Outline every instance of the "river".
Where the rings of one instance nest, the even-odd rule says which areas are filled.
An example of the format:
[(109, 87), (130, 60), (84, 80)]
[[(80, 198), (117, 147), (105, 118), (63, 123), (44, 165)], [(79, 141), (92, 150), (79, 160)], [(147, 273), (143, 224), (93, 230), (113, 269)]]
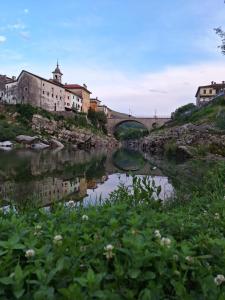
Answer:
[(171, 196), (173, 189), (172, 185), (167, 177), (163, 175), (161, 171), (149, 163), (142, 154), (136, 151), (125, 149), (118, 149), (114, 151), (108, 151), (104, 149), (95, 149), (89, 152), (85, 151), (75, 151), (69, 148), (52, 151), (48, 150), (42, 151), (37, 151), (25, 149), (6, 151), (0, 151), (0, 199), (5, 207), (9, 203), (18, 207), (33, 206), (49, 206), (54, 201), (65, 201), (73, 200), (82, 203), (83, 205), (96, 204), (103, 201), (108, 198), (109, 194), (117, 188), (121, 183), (129, 187), (132, 183), (132, 174), (142, 177), (148, 175), (151, 181), (154, 180), (157, 186), (161, 186), (162, 189), (159, 197), (164, 200)]

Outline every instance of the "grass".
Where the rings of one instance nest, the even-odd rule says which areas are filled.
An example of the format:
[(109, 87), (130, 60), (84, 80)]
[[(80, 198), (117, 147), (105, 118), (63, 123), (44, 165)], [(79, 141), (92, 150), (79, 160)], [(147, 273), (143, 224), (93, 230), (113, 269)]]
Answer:
[[(122, 186), (110, 196), (112, 200), (101, 206), (83, 208), (82, 206), (74, 207), (74, 203), (70, 203), (72, 207), (54, 206), (48, 211), (41, 209), (24, 213), (10, 211), (1, 215), (0, 246), (1, 263), (0, 268), (0, 298), (5, 299), (136, 299), (144, 300), (159, 299), (225, 299), (225, 283), (216, 284), (215, 279), (218, 274), (225, 275), (225, 261), (224, 257), (225, 241), (225, 215), (224, 194), (225, 168), (224, 164), (220, 164), (205, 172), (204, 180), (198, 184), (194, 190), (190, 190), (191, 201), (184, 203), (181, 192), (178, 199), (164, 204), (159, 201), (152, 201), (152, 195), (155, 190), (154, 185), (150, 186), (146, 178), (143, 183), (134, 178), (134, 189), (132, 193)], [(34, 251), (26, 252), (29, 248)]]

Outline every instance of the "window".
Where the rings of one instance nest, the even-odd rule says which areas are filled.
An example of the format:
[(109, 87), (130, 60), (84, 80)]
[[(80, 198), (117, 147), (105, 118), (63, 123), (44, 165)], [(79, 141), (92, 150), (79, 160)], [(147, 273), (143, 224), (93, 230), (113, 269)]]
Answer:
[(68, 106), (71, 104), (67, 103), (67, 107)]
[(45, 94), (44, 90), (43, 93), (44, 94)]
[(212, 89), (211, 90), (210, 88), (209, 93), (212, 94)]
[(203, 92), (203, 94), (206, 94), (206, 89), (204, 89)]
[(44, 82), (43, 85), (44, 86), (45, 86)]
[(58, 98), (57, 94), (56, 96), (56, 100)]
[(69, 100), (69, 95), (68, 98)]
[(54, 97), (54, 94), (52, 94), (52, 97)]
[(60, 95), (60, 100), (62, 100), (62, 97)]
[(49, 92), (47, 92), (47, 96), (49, 96)]

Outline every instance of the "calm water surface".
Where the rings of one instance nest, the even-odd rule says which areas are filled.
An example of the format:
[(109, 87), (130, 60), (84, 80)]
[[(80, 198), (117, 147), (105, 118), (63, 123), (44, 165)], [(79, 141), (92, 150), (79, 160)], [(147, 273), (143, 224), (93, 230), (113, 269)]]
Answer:
[(165, 199), (173, 193), (173, 188), (167, 177), (163, 175), (159, 169), (155, 168), (138, 152), (125, 149), (121, 149), (114, 152), (109, 152), (102, 150), (96, 150), (89, 152), (66, 149), (56, 151), (44, 150), (46, 151), (23, 150), (0, 151), (0, 200), (2, 200), (2, 205), (6, 205), (12, 203), (19, 207), (28, 205), (41, 206), (48, 206), (54, 201), (66, 201), (73, 200), (82, 202), (84, 205), (93, 204), (103, 201), (121, 184), (130, 186), (132, 182), (132, 173), (141, 177), (148, 175), (150, 179), (155, 181), (156, 185), (162, 187), (160, 198)]

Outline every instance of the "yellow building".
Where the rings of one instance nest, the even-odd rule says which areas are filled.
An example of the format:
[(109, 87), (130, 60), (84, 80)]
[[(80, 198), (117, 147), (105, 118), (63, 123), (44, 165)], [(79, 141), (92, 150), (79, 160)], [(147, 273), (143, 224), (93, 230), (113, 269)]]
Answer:
[(65, 84), (64, 87), (80, 97), (82, 100), (82, 111), (86, 113), (87, 113), (90, 107), (90, 98), (91, 92), (88, 90), (86, 85), (84, 83), (83, 86), (76, 84)]

